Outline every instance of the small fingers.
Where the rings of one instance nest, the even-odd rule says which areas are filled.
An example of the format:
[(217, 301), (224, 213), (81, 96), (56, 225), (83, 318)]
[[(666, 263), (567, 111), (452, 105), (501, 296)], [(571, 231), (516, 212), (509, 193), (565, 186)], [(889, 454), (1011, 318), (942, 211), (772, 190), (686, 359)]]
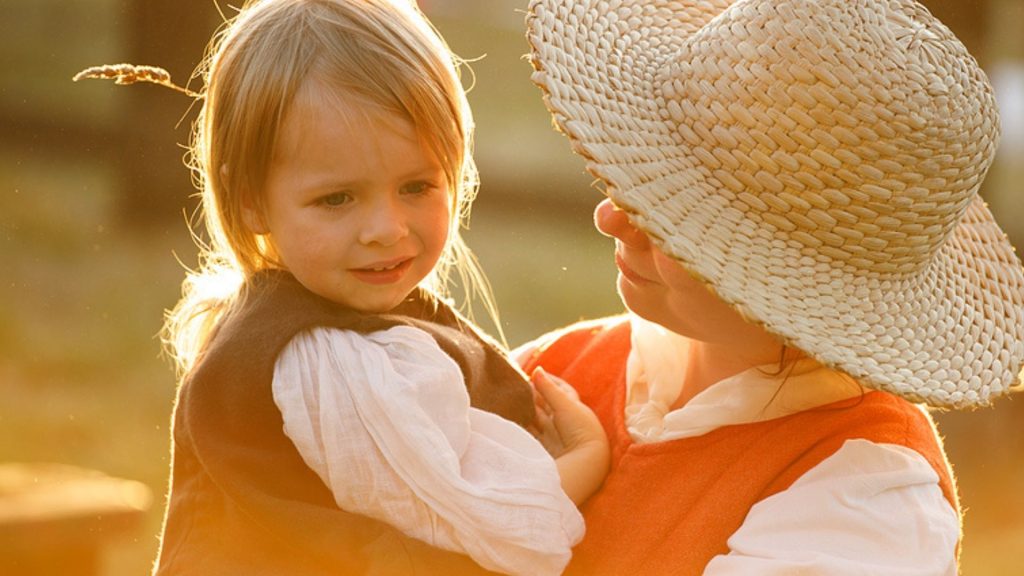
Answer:
[(533, 386), (532, 387), (534, 405), (537, 410), (547, 413), (551, 413), (551, 408), (541, 392), (537, 389), (536, 382), (532, 382)]
[(572, 389), (568, 385), (553, 377), (541, 368), (537, 368), (532, 375), (532, 381), (542, 400), (546, 402), (550, 410), (557, 412), (574, 404), (578, 401), (575, 395), (575, 390), (571, 392), (565, 388)]
[(563, 379), (549, 373), (541, 367), (537, 367), (532, 374), (535, 376), (545, 378), (564, 392), (573, 400), (578, 401), (579, 397), (577, 392), (573, 386)]
[(535, 425), (543, 431), (549, 429), (552, 423), (552, 415), (549, 410), (545, 410), (540, 407), (536, 407), (535, 412)]

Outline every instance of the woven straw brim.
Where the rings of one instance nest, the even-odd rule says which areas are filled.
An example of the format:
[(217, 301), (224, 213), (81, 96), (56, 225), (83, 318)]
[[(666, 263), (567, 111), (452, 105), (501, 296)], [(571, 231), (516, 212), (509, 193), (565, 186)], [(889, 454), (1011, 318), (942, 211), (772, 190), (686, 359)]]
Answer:
[[(729, 59), (750, 61), (766, 45), (755, 38), (763, 29), (743, 26), (738, 10), (757, 11), (769, 3), (781, 10), (827, 3), (797, 2), (534, 0), (527, 19), (536, 81), (556, 122), (593, 173), (607, 183), (607, 194), (660, 248), (701, 279), (743, 315), (823, 363), (857, 377), (864, 385), (939, 407), (981, 406), (1016, 387), (1024, 357), (1024, 273), (1011, 245), (976, 192), (998, 139), (993, 100), (984, 92), (964, 126), (974, 144), (955, 159), (923, 142), (921, 149), (956, 168), (956, 186), (914, 199), (915, 221), (899, 223), (886, 210), (912, 196), (892, 199), (881, 185), (858, 188), (880, 196), (842, 210), (851, 200), (819, 180), (844, 174), (845, 165), (829, 172), (829, 162), (845, 162), (842, 126), (826, 134), (815, 131), (814, 103), (831, 102), (840, 115), (847, 100), (862, 98), (860, 77), (834, 90), (816, 91), (815, 83), (843, 84), (842, 71), (823, 62), (790, 72), (811, 87), (805, 94), (780, 87), (771, 104), (762, 106), (742, 89), (752, 66), (729, 68)], [(734, 138), (729, 127), (758, 125), (757, 110), (777, 123), (774, 129), (751, 133), (771, 147), (793, 145), (798, 162), (785, 165)], [(718, 98), (698, 111), (670, 92), (672, 69), (700, 79), (697, 89)], [(678, 54), (698, 43), (717, 57), (677, 61)], [(853, 167), (851, 176), (874, 177), (884, 158), (873, 165)], [(788, 118), (775, 118), (773, 106), (787, 99), (795, 102)], [(879, 109), (879, 134), (900, 126)], [(967, 88), (984, 81), (980, 71), (964, 73)], [(750, 41), (725, 40), (713, 34), (724, 29)], [(924, 123), (907, 131), (939, 134)], [(842, 11), (865, 2), (832, 3)], [(901, 103), (872, 92), (898, 111)], [(851, 145), (865, 136), (851, 127)], [(965, 91), (959, 86), (944, 87), (956, 97)], [(773, 168), (755, 172), (743, 169), (752, 164)], [(809, 134), (819, 139), (817, 145), (799, 139)], [(872, 252), (875, 240), (886, 259)]]

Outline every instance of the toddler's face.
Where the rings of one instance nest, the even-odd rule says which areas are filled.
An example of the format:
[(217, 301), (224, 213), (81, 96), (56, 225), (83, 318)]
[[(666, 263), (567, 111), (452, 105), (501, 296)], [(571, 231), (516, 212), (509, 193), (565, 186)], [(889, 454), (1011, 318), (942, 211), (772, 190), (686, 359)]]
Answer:
[(430, 150), (423, 145), (413, 125), (403, 117), (383, 111), (357, 98), (337, 97), (314, 80), (307, 80), (284, 120), (264, 191), (265, 212), (246, 209), (246, 221), (255, 233), (267, 234), (284, 266), (309, 290), (336, 303), (367, 312), (385, 312), (395, 307), (431, 272), (445, 247), (450, 219), (449, 186), (443, 169)]

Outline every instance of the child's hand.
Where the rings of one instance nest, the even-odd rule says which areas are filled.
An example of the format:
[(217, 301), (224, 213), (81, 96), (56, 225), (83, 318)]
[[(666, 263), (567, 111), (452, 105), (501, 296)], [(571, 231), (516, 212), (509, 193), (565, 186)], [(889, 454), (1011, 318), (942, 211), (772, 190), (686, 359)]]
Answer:
[(610, 455), (608, 441), (602, 426), (594, 413), (580, 401), (574, 390), (562, 380), (548, 374), (542, 369), (536, 369), (531, 378), (537, 392), (537, 425), (540, 431), (541, 442), (555, 458), (564, 492), (578, 505), (585, 501), (591, 494), (599, 488), (608, 470)]
[(606, 443), (606, 436), (600, 423), (591, 410), (579, 400), (577, 393), (567, 382), (546, 372), (541, 368), (537, 368), (532, 375), (531, 380), (537, 393), (535, 397), (536, 412), (536, 426), (539, 433), (538, 438), (552, 456), (557, 457), (586, 443), (597, 441)]

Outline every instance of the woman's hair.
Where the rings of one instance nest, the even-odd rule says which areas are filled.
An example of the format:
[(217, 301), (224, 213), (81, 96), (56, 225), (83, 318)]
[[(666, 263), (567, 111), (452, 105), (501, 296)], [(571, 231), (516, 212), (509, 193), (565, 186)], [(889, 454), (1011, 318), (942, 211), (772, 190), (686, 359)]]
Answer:
[(244, 298), (244, 281), (260, 270), (280, 267), (266, 238), (252, 233), (243, 221), (243, 206), (264, 207), (262, 190), (284, 117), (305, 79), (312, 77), (326, 85), (409, 119), (442, 166), (451, 189), (451, 214), (449, 241), (439, 263), (423, 284), (441, 297), (448, 295), (449, 271), (455, 268), (467, 298), (479, 297), (500, 330), (489, 286), (459, 234), (477, 187), (477, 174), (471, 154), (473, 122), (454, 56), (412, 0), (249, 0), (237, 16), (213, 39), (202, 70), (205, 81), (204, 101), (192, 137), (190, 163), (202, 200), (201, 207), (207, 238), (196, 238), (200, 251), (198, 270), (190, 270), (183, 284), (183, 297), (167, 317), (162, 339), (181, 373), (192, 369), (218, 323)]

